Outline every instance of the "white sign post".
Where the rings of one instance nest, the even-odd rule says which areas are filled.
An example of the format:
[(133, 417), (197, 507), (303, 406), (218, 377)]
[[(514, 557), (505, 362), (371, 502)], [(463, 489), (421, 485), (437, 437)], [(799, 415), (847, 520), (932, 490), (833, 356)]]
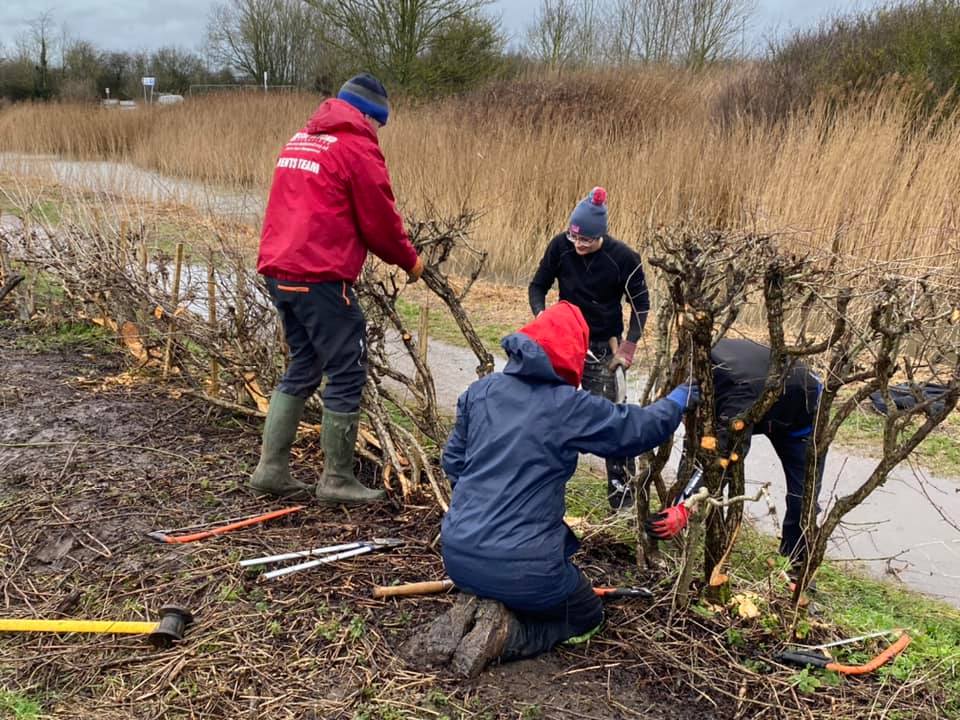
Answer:
[(150, 102), (152, 103), (153, 90), (156, 83), (156, 78), (151, 76), (142, 77), (142, 83), (144, 91), (144, 100), (146, 104), (148, 102), (147, 97), (147, 88), (150, 87)]

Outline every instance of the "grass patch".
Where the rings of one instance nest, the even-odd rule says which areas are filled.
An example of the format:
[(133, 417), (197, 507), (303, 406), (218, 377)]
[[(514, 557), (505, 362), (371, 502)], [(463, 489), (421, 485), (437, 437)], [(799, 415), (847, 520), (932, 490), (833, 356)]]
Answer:
[[(893, 628), (905, 628), (913, 639), (912, 645), (895, 661), (878, 670), (882, 677), (891, 677), (904, 682), (931, 672), (942, 673), (943, 682), (954, 710), (960, 711), (960, 612), (946, 605), (904, 590), (890, 584), (870, 579), (850, 570), (844, 570), (827, 563), (818, 574), (818, 584), (829, 619), (851, 636)], [(845, 655), (846, 661), (856, 664), (869, 660), (874, 653), (873, 649), (866, 651), (854, 646)]]
[[(960, 477), (960, 416), (953, 413), (921, 443), (910, 456), (931, 472), (950, 477)], [(872, 457), (880, 457), (883, 439), (884, 417), (870, 411), (854, 412), (844, 423), (839, 430), (836, 440), (837, 445), (858, 450)]]
[(609, 506), (606, 493), (606, 477), (600, 472), (589, 467), (583, 467), (584, 464), (582, 460), (580, 465), (567, 485), (565, 498), (567, 514), (573, 516), (581, 518), (591, 523), (599, 523), (608, 520)]
[[(445, 309), (435, 310), (429, 314), (429, 337), (454, 346), (463, 347), (468, 347), (468, 343), (452, 316)], [(500, 346), (501, 339), (518, 328), (514, 325), (503, 323), (479, 323), (474, 328), (484, 346), (488, 351), (496, 353)], [(416, 332), (419, 325), (420, 304), (399, 298), (396, 307), (408, 329), (412, 332)]]
[(5, 690), (0, 690), (0, 717), (9, 718), (16, 720), (31, 720), (40, 716), (41, 710), (40, 704), (29, 698), (19, 694)]
[(26, 208), (15, 203), (0, 189), (0, 212), (13, 215), (22, 219), (27, 215), (34, 222), (46, 226), (59, 224), (63, 215), (64, 204), (61, 198), (51, 198), (39, 199), (33, 202)]
[(97, 325), (78, 322), (65, 322), (51, 326), (39, 327), (31, 334), (18, 336), (15, 342), (17, 347), (34, 353), (51, 352), (112, 352), (115, 348), (115, 337), (111, 332)]
[[(877, 671), (880, 679), (904, 683), (924, 678), (942, 688), (944, 717), (960, 717), (960, 611), (948, 605), (867, 575), (848, 565), (826, 561), (817, 573), (818, 591), (813, 597), (816, 614), (798, 624), (798, 633), (805, 637), (813, 624), (833, 627), (838, 638), (853, 637), (877, 631), (902, 628), (909, 633), (912, 643), (900, 656)], [(778, 555), (777, 540), (745, 524), (731, 560), (733, 591), (767, 588), (773, 572), (786, 567), (786, 561)], [(633, 530), (626, 523), (610, 525), (602, 473), (580, 468), (566, 487), (567, 514), (584, 518), (593, 523), (604, 522), (621, 543), (633, 545)], [(826, 670), (796, 668), (795, 685), (800, 692), (816, 692), (820, 689), (859, 681)], [(833, 654), (840, 662), (856, 665), (867, 662), (891, 642), (892, 638), (877, 638), (834, 649)], [(769, 613), (757, 621), (757, 629), (766, 629), (772, 639), (783, 639), (786, 619)], [(744, 637), (754, 634), (742, 629), (735, 629), (727, 639), (732, 647), (742, 646)], [(763, 641), (754, 662), (766, 665), (763, 658), (768, 641)], [(669, 544), (661, 544), (661, 550), (673, 553)], [(784, 585), (781, 596), (786, 600), (789, 592)], [(702, 606), (694, 605), (692, 613)], [(775, 563), (772, 572), (769, 560)]]
[[(960, 713), (960, 611), (942, 603), (865, 575), (854, 569), (826, 561), (817, 573), (818, 592), (813, 598), (819, 614), (816, 620), (836, 627), (840, 637), (852, 637), (877, 631), (904, 628), (914, 641), (900, 656), (877, 671), (879, 677), (905, 682), (926, 676), (928, 682), (936, 682), (943, 687), (944, 704), (941, 709)], [(770, 571), (766, 560), (779, 557), (774, 539), (745, 526), (733, 555), (732, 565), (738, 577), (734, 584), (766, 584)], [(868, 661), (890, 642), (890, 638), (879, 638), (835, 649), (837, 660), (849, 664), (858, 664)], [(838, 677), (832, 672), (809, 669), (804, 677), (799, 669), (797, 683), (808, 687), (857, 681)]]

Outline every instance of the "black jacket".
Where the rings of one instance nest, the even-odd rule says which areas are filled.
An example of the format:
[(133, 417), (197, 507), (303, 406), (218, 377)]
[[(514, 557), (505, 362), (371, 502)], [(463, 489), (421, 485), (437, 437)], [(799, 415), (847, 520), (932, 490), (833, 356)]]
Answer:
[[(750, 408), (759, 399), (765, 385), (770, 363), (770, 351), (768, 347), (749, 340), (723, 338), (715, 345), (711, 352), (715, 390), (715, 406), (718, 423), (718, 436), (722, 452), (726, 451), (726, 430), (733, 419)], [(822, 386), (814, 374), (802, 362), (796, 362), (788, 374), (780, 397), (768, 412), (746, 437), (752, 434), (804, 436), (810, 433)]]
[(610, 236), (605, 236), (599, 250), (587, 255), (579, 256), (564, 232), (552, 238), (528, 289), (530, 306), (535, 316), (545, 308), (546, 295), (556, 280), (559, 285), (559, 297), (572, 303), (580, 309), (590, 329), (590, 340), (607, 342), (611, 337), (621, 337), (624, 330), (623, 324), (622, 299), (625, 295), (632, 308), (626, 340), (636, 342), (642, 333), (649, 310), (649, 297), (639, 254), (623, 243)]

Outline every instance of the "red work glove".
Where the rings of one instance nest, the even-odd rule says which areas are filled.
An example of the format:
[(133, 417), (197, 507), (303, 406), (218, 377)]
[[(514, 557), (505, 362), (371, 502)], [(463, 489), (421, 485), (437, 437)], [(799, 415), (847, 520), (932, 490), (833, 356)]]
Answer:
[(645, 530), (649, 536), (662, 540), (667, 540), (675, 536), (687, 526), (689, 517), (689, 511), (685, 504), (681, 504), (670, 507), (648, 518), (645, 522)]
[(614, 370), (619, 365), (623, 366), (624, 370), (629, 369), (633, 362), (636, 346), (635, 342), (626, 341), (620, 344), (609, 366), (609, 370)]
[(414, 266), (411, 270), (408, 271), (408, 283), (414, 283), (418, 281), (423, 273), (424, 267), (422, 259), (418, 257)]

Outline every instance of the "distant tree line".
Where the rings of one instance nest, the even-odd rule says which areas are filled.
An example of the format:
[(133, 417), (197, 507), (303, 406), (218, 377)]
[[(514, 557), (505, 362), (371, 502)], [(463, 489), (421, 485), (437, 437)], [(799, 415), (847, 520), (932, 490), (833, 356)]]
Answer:
[(199, 53), (169, 46), (150, 52), (112, 52), (57, 30), (52, 13), (38, 16), (12, 48), (0, 48), (0, 96), (9, 100), (50, 99), (91, 100), (104, 97), (107, 87), (115, 99), (135, 98), (141, 95), (141, 77), (154, 76), (160, 92), (185, 93), (193, 84), (261, 84), (266, 73), (267, 83), (330, 93), (348, 76), (363, 69), (377, 74), (390, 86), (416, 96), (462, 91), (497, 77), (508, 77), (531, 65), (562, 69), (655, 62), (677, 63), (697, 68), (730, 56), (738, 47), (755, 0), (542, 0), (520, 43), (512, 46), (498, 19), (492, 13), (492, 0), (220, 0), (209, 15), (204, 46)]
[(122, 52), (103, 50), (86, 40), (72, 38), (66, 31), (57, 30), (53, 16), (47, 12), (31, 22), (29, 31), (19, 38), (13, 48), (0, 48), (0, 98), (14, 101), (59, 99), (70, 100), (92, 100), (105, 97), (108, 87), (112, 98), (123, 99), (136, 98), (142, 95), (141, 77), (156, 76), (156, 90), (169, 93), (185, 93), (192, 83), (236, 83), (235, 75), (227, 68), (212, 70), (209, 61), (196, 53), (173, 47), (165, 47), (149, 52)]
[(860, 12), (824, 19), (817, 28), (796, 33), (772, 48), (767, 59), (728, 90), (722, 105), (723, 112), (730, 115), (747, 113), (773, 120), (787, 117), (795, 109), (807, 107), (819, 99), (837, 107), (856, 99), (864, 92), (871, 93), (881, 85), (899, 92), (912, 101), (918, 118), (928, 118), (931, 113), (950, 113), (958, 106), (957, 84), (960, 80), (960, 0), (893, 0), (880, 6)]

